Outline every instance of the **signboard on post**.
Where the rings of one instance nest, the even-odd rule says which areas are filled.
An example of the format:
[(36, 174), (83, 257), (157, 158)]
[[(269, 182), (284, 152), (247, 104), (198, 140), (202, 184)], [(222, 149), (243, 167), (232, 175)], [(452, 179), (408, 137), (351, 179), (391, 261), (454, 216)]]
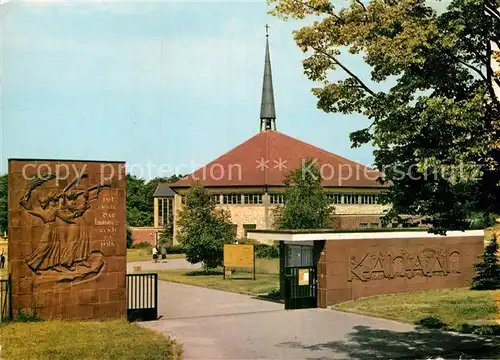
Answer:
[(309, 285), (309, 269), (299, 269), (299, 276), (298, 278), (299, 286), (308, 285)]
[(255, 265), (254, 244), (225, 244), (223, 253), (224, 271), (224, 279), (225, 277), (226, 269), (233, 268), (253, 268), (253, 278), (255, 281)]

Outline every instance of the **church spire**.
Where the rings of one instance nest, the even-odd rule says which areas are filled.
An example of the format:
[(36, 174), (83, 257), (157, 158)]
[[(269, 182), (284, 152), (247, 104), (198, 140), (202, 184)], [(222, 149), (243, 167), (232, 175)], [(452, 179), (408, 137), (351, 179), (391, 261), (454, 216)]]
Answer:
[(275, 109), (273, 88), (271, 68), (271, 63), (270, 58), (268, 34), (269, 25), (266, 24), (266, 41), (265, 62), (263, 82), (262, 93), (261, 107), (260, 118), (260, 131), (267, 130), (276, 130), (276, 116)]

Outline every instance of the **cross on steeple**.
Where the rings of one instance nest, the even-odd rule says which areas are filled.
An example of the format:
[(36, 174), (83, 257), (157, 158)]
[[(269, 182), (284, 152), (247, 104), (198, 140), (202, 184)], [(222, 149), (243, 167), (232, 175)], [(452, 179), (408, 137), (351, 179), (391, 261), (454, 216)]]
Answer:
[(271, 27), (267, 24), (265, 25), (266, 31), (266, 36), (267, 38), (269, 34), (268, 33), (269, 27)]

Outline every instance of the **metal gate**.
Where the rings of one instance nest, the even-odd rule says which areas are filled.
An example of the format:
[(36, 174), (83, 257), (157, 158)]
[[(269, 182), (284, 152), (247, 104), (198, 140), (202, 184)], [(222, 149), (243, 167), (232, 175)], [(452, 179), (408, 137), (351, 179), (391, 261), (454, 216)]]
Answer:
[(280, 263), (282, 297), (284, 298), (285, 305), (285, 309), (291, 309), (312, 308), (317, 307), (317, 272), (313, 244), (309, 245), (289, 244), (282, 242), (280, 254), (281, 264)]
[(146, 274), (127, 274), (127, 315), (128, 321), (149, 321), (158, 319), (158, 274), (154, 273), (150, 273)]
[(9, 278), (5, 280), (0, 280), (0, 322), (7, 320), (12, 320), (11, 293), (11, 289), (10, 274)]

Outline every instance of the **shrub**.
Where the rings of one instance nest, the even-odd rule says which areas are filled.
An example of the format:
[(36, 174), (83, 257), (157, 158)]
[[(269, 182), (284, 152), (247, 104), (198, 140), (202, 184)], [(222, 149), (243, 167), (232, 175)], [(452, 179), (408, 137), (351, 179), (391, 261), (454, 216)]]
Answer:
[(436, 329), (441, 329), (446, 327), (446, 324), (438, 317), (433, 316), (429, 316), (421, 319), (417, 322), (417, 324), (427, 328)]
[(482, 262), (474, 265), (477, 274), (473, 279), (471, 288), (475, 290), (493, 290), (500, 289), (500, 265), (498, 255), (499, 245), (495, 234), (494, 234), (491, 241), (486, 247), (482, 256)]
[(36, 322), (41, 321), (41, 320), (36, 313), (37, 312), (29, 312), (27, 311), (19, 310), (17, 314), (14, 318), (14, 321), (17, 322)]
[(152, 247), (151, 243), (147, 242), (141, 242), (133, 245), (133, 248), (138, 249), (148, 249), (152, 248)]
[(458, 325), (457, 329), (459, 332), (472, 334), (479, 335), (500, 335), (500, 325), (475, 325), (465, 323)]
[(255, 247), (255, 256), (258, 258), (265, 258), (272, 259), (279, 258), (279, 247), (275, 245), (260, 244), (256, 244)]
[(266, 295), (270, 298), (277, 299), (281, 299), (281, 293), (279, 288), (277, 288), (272, 290)]
[(185, 252), (185, 247), (181, 245), (175, 245), (171, 246), (167, 246), (166, 249), (168, 254), (184, 254)]

